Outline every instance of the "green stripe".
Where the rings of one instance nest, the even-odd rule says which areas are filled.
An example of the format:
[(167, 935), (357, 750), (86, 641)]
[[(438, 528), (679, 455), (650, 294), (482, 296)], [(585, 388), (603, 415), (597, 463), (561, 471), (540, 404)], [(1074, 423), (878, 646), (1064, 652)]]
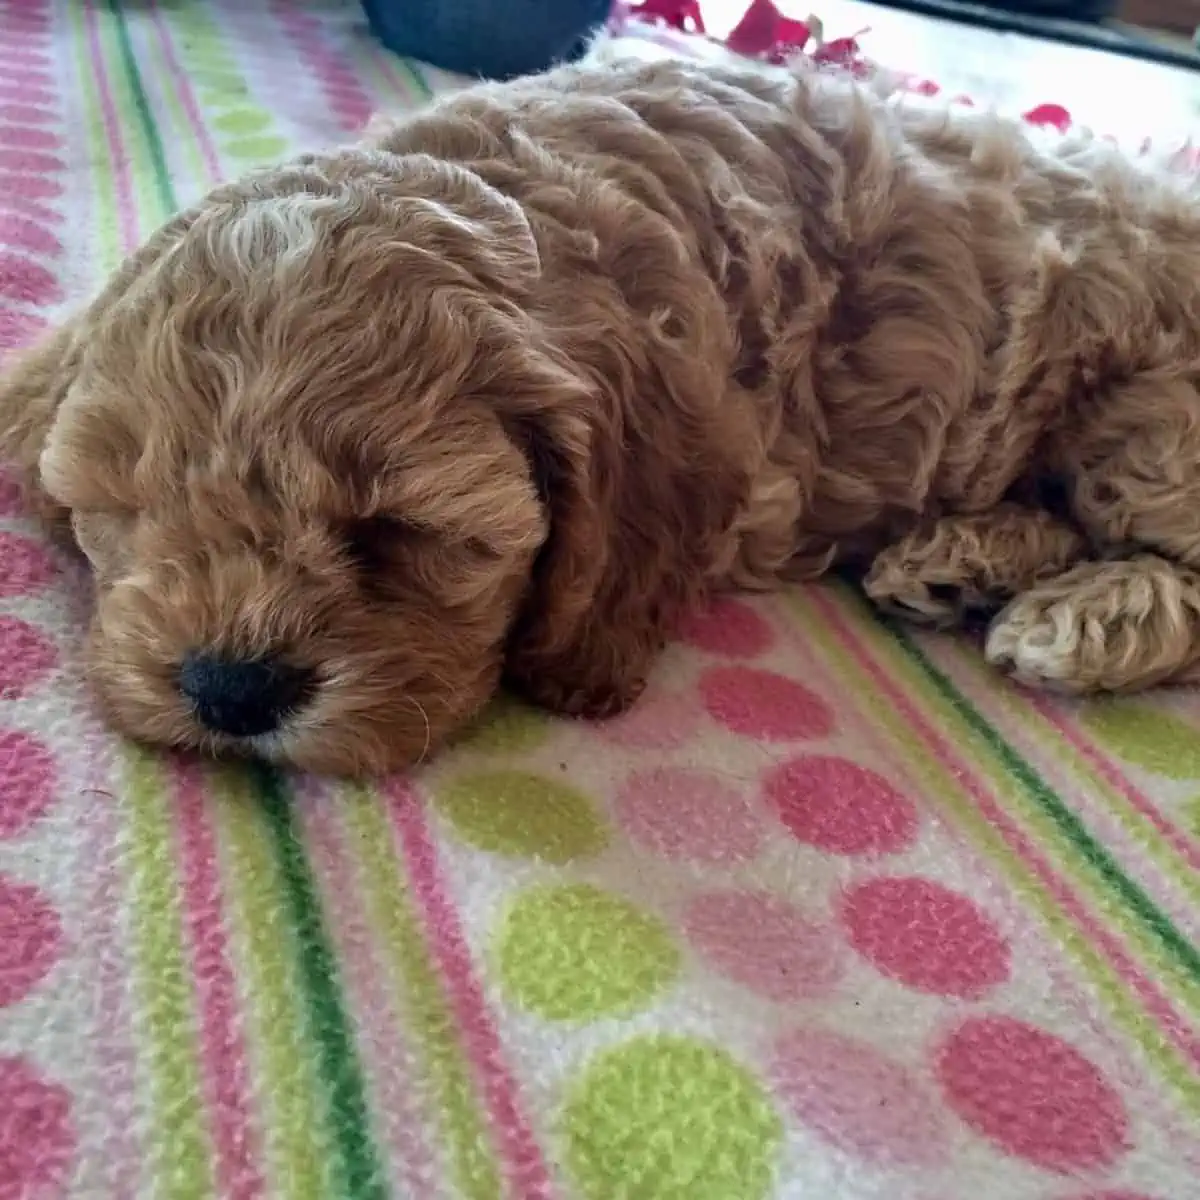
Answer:
[(125, 854), (133, 900), (133, 938), (139, 973), (141, 1031), (152, 1070), (155, 1128), (149, 1143), (148, 1177), (169, 1182), (169, 1195), (180, 1200), (212, 1196), (211, 1152), (202, 1105), (201, 1079), (196, 1050), (198, 1033), (190, 968), (181, 947), (184, 934), (176, 867), (179, 860), (168, 816), (170, 809), (161, 758), (130, 748), (125, 758), (125, 810), (129, 819), (129, 839)]
[[(1200, 1115), (1200, 1082), (1190, 1062), (1182, 1058), (1130, 996), (1121, 977), (1089, 938), (1076, 928), (1030, 868), (1008, 845), (1005, 837), (981, 813), (955, 773), (915, 739), (912, 727), (853, 654), (844, 649), (824, 616), (800, 590), (787, 593), (787, 600), (800, 616), (805, 631), (832, 669), (833, 677), (851, 682), (846, 691), (887, 735), (919, 780), (945, 811), (1000, 868), (1016, 895), (1036, 912), (1051, 935), (1082, 968), (1121, 1029), (1195, 1114)], [(887, 665), (898, 688), (910, 696), (921, 691), (922, 678), (906, 657)], [(860, 622), (862, 636), (890, 658), (896, 656), (896, 645), (870, 616)], [(996, 797), (1012, 797), (1011, 779), (990, 774)], [(876, 657), (875, 664), (884, 670), (885, 664)]]
[[(141, 167), (149, 156), (153, 161), (153, 148), (144, 131), (127, 119), (129, 109), (136, 106), (136, 100), (121, 42), (120, 17), (114, 17), (110, 4), (107, 10), (88, 0), (89, 7), (95, 9), (98, 38), (109, 72), (109, 85), (121, 130), (122, 142), (131, 167), (130, 174), (137, 225), (144, 229), (144, 216), (150, 215), (154, 225), (160, 224), (175, 208), (174, 202), (164, 205), (161, 200), (162, 180), (151, 180)], [(128, 248), (121, 246), (122, 256)]]
[(69, 9), (73, 35), (76, 41), (76, 59), (83, 86), (86, 113), (85, 124), (92, 178), (90, 192), (93, 203), (92, 213), (98, 225), (100, 257), (99, 270), (106, 275), (118, 266), (123, 256), (116, 196), (116, 183), (104, 120), (100, 92), (95, 73), (97, 68), (92, 56), (88, 38), (86, 10), (82, 4), (72, 4)]
[[(1029, 706), (1020, 702), (1016, 692), (1007, 688), (996, 688), (994, 671), (978, 653), (957, 644), (953, 652), (965, 671), (969, 672), (974, 683), (989, 690), (1005, 713), (1039, 743), (1039, 748), (1067, 766), (1076, 775), (1081, 786), (1103, 796), (1115, 819), (1132, 841), (1136, 842), (1155, 862), (1163, 876), (1200, 905), (1200, 877), (1191, 864), (1148, 818), (1136, 809), (1126, 796), (1101, 773), (1062, 731)], [(1097, 754), (1107, 757), (1106, 751), (1092, 744)]]
[[(143, 1051), (149, 1064), (153, 1109), (161, 1116), (146, 1139), (149, 1174), (151, 1178), (174, 1181), (170, 1195), (182, 1198), (212, 1195), (211, 1152), (202, 1105), (201, 1075), (196, 1051), (198, 1031), (189, 974), (183, 951), (183, 925), (174, 851), (160, 761), (134, 749), (120, 759), (120, 770), (127, 780), (122, 811), (126, 828), (130, 894), (135, 915), (131, 931), (144, 1042)], [(71, 23), (87, 112), (86, 131), (92, 175), (93, 214), (97, 223), (100, 269), (107, 274), (123, 259), (114, 170), (96, 74), (100, 67), (92, 55), (84, 6), (71, 7)], [(98, 39), (102, 53), (105, 42), (102, 17), (98, 16)]]
[[(382, 1169), (369, 1132), (368, 1111), (360, 1068), (338, 989), (335, 958), (324, 929), (307, 860), (291, 822), (286, 796), (278, 775), (268, 768), (249, 768), (248, 780), (256, 786), (272, 838), (282, 894), (293, 923), (296, 964), (311, 1035), (328, 1097), (328, 1117), (340, 1174), (338, 1193), (354, 1199), (387, 1196)], [(164, 218), (178, 207), (158, 130), (149, 107), (130, 38), (117, 0), (108, 0), (134, 105), (141, 122)], [(328, 1196), (323, 1170), (310, 1151), (297, 1144), (297, 1137), (311, 1144), (317, 1135), (312, 1108), (303, 1113), (294, 1105), (289, 1115), (296, 1124), (286, 1133), (291, 1163), (299, 1172), (285, 1175), (287, 1191), (315, 1197)], [(250, 955), (268, 955), (264, 972), (278, 982), (289, 973), (265, 940), (258, 938)], [(294, 1055), (303, 1039), (304, 1030), (287, 1045), (274, 1045), (275, 1080), (288, 1073), (287, 1055)], [(248, 876), (258, 886), (266, 881), (256, 872)], [(242, 842), (243, 853), (253, 847), (253, 836)], [(269, 1041), (274, 1031), (262, 1029)]]
[(435, 95), (435, 90), (429, 83), (422, 69), (410, 59), (402, 57), (398, 60), (402, 68), (411, 80), (416, 90), (423, 101), (427, 102), (433, 99)]
[(271, 1194), (293, 1200), (327, 1200), (330, 1193), (325, 1171), (329, 1134), (322, 1126), (317, 1104), (322, 1082), (313, 1056), (281, 875), (270, 831), (251, 778), (244, 769), (226, 766), (208, 770), (206, 792), (211, 796), (220, 837), (223, 885), (236, 960), (239, 995), (251, 1034), (247, 1044), (257, 1102), (263, 1114), (264, 1160)]
[(390, 958), (393, 985), (403, 996), (407, 1021), (419, 1039), (443, 1128), (456, 1194), (470, 1200), (493, 1200), (502, 1194), (501, 1181), (485, 1124), (480, 1114), (469, 1068), (455, 1034), (458, 1024), (448, 1006), (437, 971), (433, 966), (408, 896), (407, 880), (394, 850), (393, 836), (380, 797), (354, 787), (338, 798), (357, 860), (361, 884), (374, 928), (378, 930), (380, 943)]
[[(164, 107), (169, 114), (175, 148), (182, 148), (188, 160), (188, 167), (197, 183), (204, 188), (215, 182), (209, 178), (207, 165), (190, 117), (185, 108), (180, 91), (181, 83), (171, 65), (163, 43), (163, 37), (155, 24), (151, 24), (146, 33), (147, 49), (146, 53), (161, 80), (161, 94)], [(174, 182), (169, 169), (165, 164), (165, 151), (159, 135), (159, 148), (164, 157), (167, 183), (170, 188), (172, 206), (177, 205)], [(161, 11), (160, 16), (169, 39), (172, 31), (169, 11)]]
[[(1064, 841), (1159, 945), (1191, 984), (1200, 984), (1200, 953), (1180, 932), (1137, 883), (1124, 874), (1118, 863), (1034, 768), (996, 730), (913, 641), (907, 631), (885, 617), (880, 621), (896, 644), (928, 680), (939, 697), (952, 710), (1042, 812)], [(862, 610), (862, 602), (856, 598), (854, 602)]]
[(375, 42), (365, 46), (355, 45), (352, 55), (362, 77), (368, 76), (373, 80), (372, 97), (385, 102), (389, 96), (397, 96), (404, 109), (419, 108), (433, 98), (434, 91), (413, 63), (392, 53)]
[(250, 767), (273, 840), (296, 941), (299, 967), (312, 1034), (327, 1089), (332, 1130), (342, 1172), (341, 1193), (352, 1198), (387, 1197), (383, 1171), (371, 1135), (364, 1082), (339, 988), (337, 960), (324, 925), (311, 868), (290, 812), (287, 793), (279, 772), (264, 765)]
[(121, 0), (106, 0), (108, 11), (113, 20), (128, 86), (150, 155), (162, 219), (175, 213), (178, 206), (158, 129), (150, 109), (125, 20)]

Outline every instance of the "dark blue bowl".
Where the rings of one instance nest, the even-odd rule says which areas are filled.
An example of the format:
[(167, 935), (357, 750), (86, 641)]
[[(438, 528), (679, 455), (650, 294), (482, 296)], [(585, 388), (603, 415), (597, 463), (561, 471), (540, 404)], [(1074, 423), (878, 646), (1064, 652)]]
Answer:
[(540, 70), (574, 58), (583, 51), (589, 34), (607, 19), (612, 0), (362, 0), (372, 31), (391, 51), (469, 76), (503, 79)]

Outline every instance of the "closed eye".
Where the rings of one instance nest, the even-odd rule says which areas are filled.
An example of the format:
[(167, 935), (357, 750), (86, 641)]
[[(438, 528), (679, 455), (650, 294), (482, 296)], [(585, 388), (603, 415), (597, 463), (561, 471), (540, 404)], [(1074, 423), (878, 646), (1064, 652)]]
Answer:
[(396, 565), (397, 559), (406, 546), (426, 534), (416, 526), (393, 518), (376, 516), (352, 521), (345, 524), (340, 531), (343, 553), (362, 578), (368, 584), (383, 577)]

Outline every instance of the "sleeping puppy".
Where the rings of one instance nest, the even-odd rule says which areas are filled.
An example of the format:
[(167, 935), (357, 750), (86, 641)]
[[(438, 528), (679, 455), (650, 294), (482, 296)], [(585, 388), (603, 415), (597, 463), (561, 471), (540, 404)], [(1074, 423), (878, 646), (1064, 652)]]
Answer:
[(548, 709), (589, 718), (617, 714), (635, 701), (680, 616), (719, 588), (767, 588), (840, 565), (859, 571), (877, 602), (931, 624), (950, 625), (977, 610), (995, 611), (987, 655), (1025, 680), (1076, 690), (1129, 688), (1192, 674), (1200, 653), (1200, 210), (1186, 184), (1085, 138), (1050, 138), (976, 111), (948, 111), (816, 73), (670, 62), (573, 67), (509, 84), (477, 87), (370, 135), (367, 145), (301, 159), (224, 186), (159, 230), (89, 307), (13, 366), (0, 388), (0, 450), (24, 469), (34, 502), (72, 530), (98, 581), (89, 671), (111, 723), (134, 738), (221, 753), (250, 753), (320, 771), (365, 775), (415, 764), (480, 710), (504, 680)]

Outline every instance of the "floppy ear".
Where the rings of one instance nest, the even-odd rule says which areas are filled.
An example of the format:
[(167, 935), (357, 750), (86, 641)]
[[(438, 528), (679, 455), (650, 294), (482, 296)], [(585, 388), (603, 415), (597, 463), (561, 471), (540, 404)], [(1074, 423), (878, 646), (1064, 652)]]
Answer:
[(506, 674), (513, 687), (544, 707), (571, 715), (601, 718), (621, 713), (641, 695), (652, 667), (683, 616), (698, 603), (708, 587), (714, 564), (727, 556), (733, 523), (748, 486), (748, 475), (737, 466), (735, 449), (721, 444), (716, 428), (681, 430), (680, 424), (647, 422), (652, 436), (632, 438), (617, 414), (606, 413), (592, 397), (589, 412), (555, 409), (528, 417), (516, 438), (523, 442), (550, 515), (550, 532), (535, 568), (531, 588), (511, 634), (506, 656)]
[(14, 356), (0, 375), (0, 459), (16, 468), (34, 512), (54, 524), (65, 520), (69, 513), (47, 496), (42, 486), (38, 466), (44, 444), (59, 408), (81, 368), (87, 341), (109, 310), (121, 299), (136, 279), (166, 251), (190, 225), (196, 214), (187, 212), (174, 218), (121, 266), (96, 299), (35, 346)]
[(19, 353), (0, 378), (0, 458), (15, 469), (28, 501), (37, 514), (51, 524), (64, 521), (68, 513), (49, 500), (41, 488), (38, 467), (41, 451), (58, 409), (77, 371), (80, 356), (73, 318), (29, 351)]

